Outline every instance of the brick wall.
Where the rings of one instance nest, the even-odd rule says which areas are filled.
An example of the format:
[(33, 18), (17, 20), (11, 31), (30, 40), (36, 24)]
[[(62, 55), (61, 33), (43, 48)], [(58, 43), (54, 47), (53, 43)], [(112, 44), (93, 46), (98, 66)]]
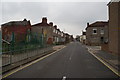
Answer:
[[(101, 45), (101, 37), (103, 37), (105, 42), (106, 39), (108, 39), (108, 26), (104, 26), (106, 27), (88, 27), (86, 33), (86, 43), (89, 45)], [(97, 29), (97, 34), (93, 34), (93, 29)], [(104, 30), (104, 34), (102, 34), (104, 35), (100, 34), (100, 30), (103, 29)]]
[(108, 52), (109, 52), (109, 45), (107, 44), (102, 44), (101, 46), (101, 50)]
[(5, 41), (10, 41), (11, 40), (12, 32), (14, 32), (15, 38), (15, 42), (19, 42), (25, 40), (27, 32), (27, 30), (31, 28), (31, 26), (30, 25), (26, 26), (21, 26), (23, 25), (19, 26), (14, 25), (12, 26), (6, 26), (2, 27), (2, 39), (7, 40)]
[[(119, 32), (119, 27), (118, 26), (120, 25), (118, 25), (120, 22), (120, 21), (117, 20), (119, 19), (118, 15), (120, 15), (119, 13), (120, 7), (119, 7), (117, 2), (113, 2), (107, 6), (109, 6), (109, 51), (114, 54), (118, 54), (118, 49), (119, 51), (118, 46), (119, 46), (118, 43), (119, 45), (118, 41), (119, 43), (118, 38), (119, 34), (118, 36)], [(120, 3), (120, 2), (119, 1), (119, 3)]]

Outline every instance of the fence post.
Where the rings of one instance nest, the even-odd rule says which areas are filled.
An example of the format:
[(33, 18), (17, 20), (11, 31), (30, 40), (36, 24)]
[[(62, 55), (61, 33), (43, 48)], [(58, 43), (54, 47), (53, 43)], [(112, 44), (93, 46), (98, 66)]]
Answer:
[(11, 47), (10, 53), (11, 51), (10, 58), (10, 65), (12, 62), (12, 57), (14, 50), (15, 43), (14, 45), (15, 41), (15, 37), (14, 32), (12, 32), (12, 36), (11, 39), (12, 37), (11, 44), (10, 48)]

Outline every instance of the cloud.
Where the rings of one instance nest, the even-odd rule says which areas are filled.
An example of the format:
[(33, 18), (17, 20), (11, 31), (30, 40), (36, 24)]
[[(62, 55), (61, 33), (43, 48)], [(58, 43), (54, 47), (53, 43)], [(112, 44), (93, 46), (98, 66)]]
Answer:
[(30, 19), (32, 24), (34, 24), (40, 22), (42, 17), (45, 16), (48, 18), (48, 22), (52, 22), (51, 21), (58, 26), (61, 30), (69, 33), (74, 35), (81, 34), (81, 31), (86, 28), (86, 23), (89, 22), (91, 23), (97, 20), (108, 20), (107, 3), (108, 2), (3, 2), (2, 5), (2, 23), (4, 23), (13, 20), (21, 20), (25, 18)]
[[(9, 2), (7, 1), (12, 2), (107, 2), (111, 0), (2, 0), (0, 1), (5, 2)], [(117, 0), (112, 0), (113, 1), (119, 1)]]

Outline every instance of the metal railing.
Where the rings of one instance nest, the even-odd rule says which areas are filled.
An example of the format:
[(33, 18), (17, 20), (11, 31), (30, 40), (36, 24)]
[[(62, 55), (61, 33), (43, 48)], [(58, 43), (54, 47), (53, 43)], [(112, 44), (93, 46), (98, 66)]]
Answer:
[(2, 53), (2, 72), (5, 72), (17, 66), (19, 66), (23, 64), (33, 60), (40, 57), (41, 56), (48, 54), (48, 52), (54, 51), (53, 50), (53, 45), (47, 45), (43, 47), (38, 46), (40, 47), (28, 48), (27, 47), (23, 49), (15, 50), (7, 51)]
[(34, 48), (30, 49), (26, 49), (28, 48), (22, 50), (18, 50), (10, 51), (2, 53), (2, 66), (4, 66), (18, 62), (24, 60), (38, 55), (42, 55), (42, 54), (51, 50), (52, 50), (52, 47), (49, 47), (43, 48), (38, 47), (36, 48), (32, 49)]

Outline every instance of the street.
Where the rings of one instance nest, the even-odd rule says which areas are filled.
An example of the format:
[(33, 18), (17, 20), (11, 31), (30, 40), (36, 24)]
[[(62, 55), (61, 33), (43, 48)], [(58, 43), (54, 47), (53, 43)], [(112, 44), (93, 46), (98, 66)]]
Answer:
[(115, 74), (103, 64), (88, 52), (86, 47), (80, 43), (78, 42), (73, 42), (69, 44), (68, 43), (66, 47), (59, 51), (40, 61), (25, 68), (21, 70), (16, 72), (6, 78), (64, 78), (62, 77), (69, 78), (115, 78), (119, 77)]

